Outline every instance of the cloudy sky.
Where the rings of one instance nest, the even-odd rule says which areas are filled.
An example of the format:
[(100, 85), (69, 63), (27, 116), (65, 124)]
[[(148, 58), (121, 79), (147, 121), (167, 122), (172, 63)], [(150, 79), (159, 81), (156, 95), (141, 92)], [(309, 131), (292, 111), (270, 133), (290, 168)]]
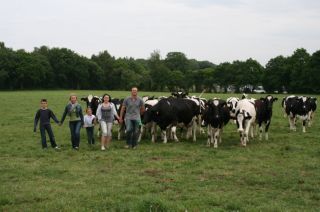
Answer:
[(112, 56), (121, 57), (148, 58), (153, 50), (159, 50), (163, 59), (168, 52), (177, 51), (185, 53), (187, 57), (199, 60), (208, 60), (217, 64), (228, 61), (243, 60), (250, 58), (256, 59), (264, 66), (269, 59), (279, 55), (287, 56), (292, 54), (295, 49), (304, 47), (311, 54), (320, 49), (320, 0), (314, 0), (49, 0), (0, 0), (1, 9), (0, 18), (0, 41), (4, 42), (7, 47), (32, 51), (34, 47), (45, 45), (51, 47), (66, 47), (82, 55), (89, 57), (102, 51), (107, 50)]

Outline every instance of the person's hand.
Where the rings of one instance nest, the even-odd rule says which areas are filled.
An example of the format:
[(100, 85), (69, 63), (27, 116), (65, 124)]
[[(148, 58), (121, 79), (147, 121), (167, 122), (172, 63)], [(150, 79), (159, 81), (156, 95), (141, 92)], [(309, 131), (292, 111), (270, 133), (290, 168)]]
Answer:
[(122, 118), (118, 118), (120, 119), (118, 120), (121, 125), (123, 123), (123, 119)]

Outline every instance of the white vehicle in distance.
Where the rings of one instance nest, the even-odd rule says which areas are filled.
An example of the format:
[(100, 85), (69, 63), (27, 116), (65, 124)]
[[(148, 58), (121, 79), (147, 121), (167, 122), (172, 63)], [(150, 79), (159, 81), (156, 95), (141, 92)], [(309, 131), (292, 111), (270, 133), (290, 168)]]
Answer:
[(263, 87), (264, 86), (258, 86), (254, 89), (253, 90), (252, 92), (254, 93), (261, 94), (265, 94), (266, 92)]

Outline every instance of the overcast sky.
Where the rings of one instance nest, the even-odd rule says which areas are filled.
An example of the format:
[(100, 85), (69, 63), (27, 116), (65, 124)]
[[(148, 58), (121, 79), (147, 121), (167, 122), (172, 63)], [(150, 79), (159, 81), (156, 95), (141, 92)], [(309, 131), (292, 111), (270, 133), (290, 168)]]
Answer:
[(311, 54), (320, 49), (320, 0), (314, 0), (158, 0), (0, 0), (1, 9), (0, 16), (0, 41), (4, 42), (7, 47), (32, 51), (34, 47), (45, 45), (50, 47), (65, 47), (87, 57), (105, 50), (115, 57), (149, 58), (151, 52), (158, 49), (163, 59), (168, 52), (177, 51), (185, 53), (189, 59), (208, 60), (216, 64), (251, 58), (258, 60), (264, 66), (270, 59), (279, 55), (287, 56), (292, 54), (295, 49), (304, 47)]

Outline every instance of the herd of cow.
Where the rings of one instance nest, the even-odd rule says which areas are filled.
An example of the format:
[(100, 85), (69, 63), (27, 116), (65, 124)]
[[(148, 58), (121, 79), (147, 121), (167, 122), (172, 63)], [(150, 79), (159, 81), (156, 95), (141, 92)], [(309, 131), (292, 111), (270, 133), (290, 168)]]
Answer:
[[(237, 130), (240, 134), (240, 141), (242, 146), (246, 146), (249, 140), (249, 132), (252, 139), (254, 136), (257, 124), (259, 128), (259, 139), (262, 140), (262, 133), (265, 132), (265, 140), (268, 140), (268, 130), (271, 122), (273, 102), (279, 100), (271, 95), (258, 99), (249, 98), (244, 94), (241, 99), (235, 97), (231, 97), (226, 100), (214, 98), (208, 100), (194, 96), (188, 96), (188, 93), (181, 91), (171, 93), (171, 97), (154, 97), (144, 96), (143, 100), (145, 104), (146, 112), (141, 116), (142, 124), (139, 140), (149, 131), (151, 135), (151, 141), (155, 143), (157, 136), (157, 125), (161, 130), (161, 138), (165, 144), (168, 139), (179, 141), (176, 133), (178, 128), (182, 129), (182, 135), (185, 130), (187, 140), (191, 137), (196, 141), (196, 134), (204, 132), (203, 127), (207, 127), (207, 145), (217, 148), (222, 139), (223, 128), (231, 119), (237, 126)], [(302, 120), (303, 132), (306, 132), (306, 124), (311, 125), (317, 106), (317, 101), (316, 97), (296, 96), (291, 95), (283, 98), (282, 105), (284, 116), (288, 116), (290, 126), (290, 130), (296, 131), (296, 123), (298, 117)], [(87, 103), (87, 107), (91, 107), (94, 115), (101, 101), (100, 97), (89, 95), (88, 97), (80, 99)], [(123, 99), (111, 99), (112, 102), (116, 107), (120, 112)], [(118, 140), (126, 129), (124, 124), (118, 128)]]

